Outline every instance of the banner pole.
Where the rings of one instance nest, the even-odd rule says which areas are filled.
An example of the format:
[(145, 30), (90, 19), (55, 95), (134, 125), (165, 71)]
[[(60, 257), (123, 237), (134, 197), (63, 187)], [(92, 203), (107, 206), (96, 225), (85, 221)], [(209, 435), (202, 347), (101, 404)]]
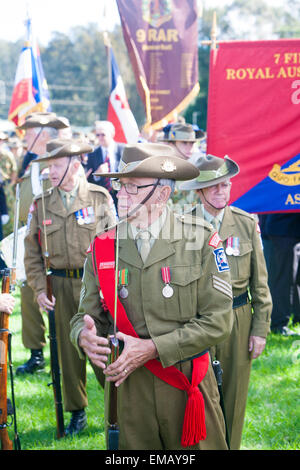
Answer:
[(201, 45), (210, 45), (211, 47), (211, 49), (216, 49), (218, 41), (217, 40), (217, 24), (216, 13), (214, 10), (213, 15), (211, 33), (211, 39), (207, 41), (201, 41)]

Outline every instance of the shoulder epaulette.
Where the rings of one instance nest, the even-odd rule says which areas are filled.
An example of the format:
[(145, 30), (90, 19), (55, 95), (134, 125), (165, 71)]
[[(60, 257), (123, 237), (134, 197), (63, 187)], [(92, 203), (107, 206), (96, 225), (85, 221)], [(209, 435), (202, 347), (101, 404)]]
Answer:
[[(53, 187), (50, 188), (44, 191), (44, 197), (47, 197), (51, 195), (53, 191)], [(42, 193), (39, 194), (32, 199), (35, 201), (36, 201), (42, 198)]]
[(183, 223), (200, 226), (210, 229), (212, 228), (212, 225), (206, 221), (202, 218), (201, 217), (197, 217), (189, 213), (186, 213), (181, 215), (179, 214), (175, 214), (176, 219)]
[(106, 195), (109, 195), (109, 193), (107, 189), (102, 186), (91, 183), (88, 183), (88, 190), (91, 191), (99, 192)]
[(249, 218), (253, 220), (255, 220), (255, 219), (254, 215), (243, 210), (234, 206), (230, 206), (230, 210), (231, 209), (233, 213), (237, 213), (238, 214)]

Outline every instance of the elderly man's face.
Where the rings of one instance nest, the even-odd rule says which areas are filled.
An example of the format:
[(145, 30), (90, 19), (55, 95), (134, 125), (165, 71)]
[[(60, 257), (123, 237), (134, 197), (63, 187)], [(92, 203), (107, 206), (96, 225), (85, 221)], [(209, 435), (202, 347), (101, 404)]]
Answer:
[[(121, 178), (120, 182), (122, 186), (117, 194), (118, 202), (118, 213), (121, 218), (129, 216), (127, 215), (137, 209), (128, 220), (136, 225), (145, 226), (150, 225), (159, 216), (167, 201), (170, 195), (171, 189), (169, 186), (156, 185), (158, 180), (154, 178)], [(140, 205), (153, 189), (154, 186), (156, 186), (154, 191), (150, 198), (140, 206)]]
[(99, 146), (104, 147), (109, 147), (113, 139), (112, 134), (106, 129), (101, 128), (97, 128), (95, 132), (98, 143)]
[[(79, 162), (73, 159), (70, 161), (69, 157), (62, 157), (60, 158), (52, 159), (48, 161), (49, 172), (49, 176), (51, 183), (52, 187), (57, 187), (61, 181), (64, 175), (63, 184), (61, 187), (66, 186), (76, 173), (78, 168)], [(68, 167), (68, 171), (66, 171)]]
[(204, 206), (209, 210), (210, 206), (206, 203), (212, 204), (211, 205), (218, 210), (222, 210), (228, 203), (230, 198), (231, 184), (229, 179), (220, 183), (197, 191)]

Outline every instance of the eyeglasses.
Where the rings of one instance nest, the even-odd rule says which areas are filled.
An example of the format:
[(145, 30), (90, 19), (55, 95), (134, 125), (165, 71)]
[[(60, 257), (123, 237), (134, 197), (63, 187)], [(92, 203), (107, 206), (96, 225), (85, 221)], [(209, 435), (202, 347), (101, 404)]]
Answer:
[(124, 186), (126, 192), (129, 194), (134, 195), (138, 194), (138, 190), (142, 188), (146, 188), (152, 186), (157, 186), (158, 182), (151, 184), (143, 185), (139, 185), (139, 186), (133, 183), (123, 183), (119, 180), (112, 180), (111, 183), (112, 188), (116, 191), (120, 191)]
[(99, 137), (104, 137), (107, 135), (103, 133), (96, 133), (96, 136)]

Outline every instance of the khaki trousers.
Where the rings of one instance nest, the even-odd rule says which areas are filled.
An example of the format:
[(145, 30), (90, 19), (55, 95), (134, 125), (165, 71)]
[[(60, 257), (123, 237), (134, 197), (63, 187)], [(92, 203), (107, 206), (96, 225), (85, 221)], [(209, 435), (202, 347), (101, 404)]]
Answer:
[[(210, 365), (206, 376), (200, 385), (200, 389), (203, 394), (205, 405), (205, 418), (207, 434), (206, 440), (193, 447), (185, 448), (181, 447), (181, 436), (187, 397), (186, 393), (167, 384), (155, 376), (143, 366), (132, 373), (118, 389), (118, 420), (120, 427), (119, 450), (178, 450), (182, 449), (189, 450), (215, 450), (219, 449), (226, 450), (227, 446), (225, 440), (225, 429), (223, 417), (219, 401), (219, 396), (215, 376)], [(191, 361), (180, 363), (179, 368), (191, 380)], [(107, 421), (108, 399), (108, 384), (106, 384), (105, 396), (106, 412), (106, 423)]]
[(223, 372), (223, 389), (226, 417), (230, 439), (230, 450), (238, 450), (240, 447), (246, 407), (251, 367), (251, 357), (248, 350), (248, 345), (252, 319), (251, 304), (248, 304), (241, 307), (234, 309), (234, 319), (233, 328), (230, 337), (225, 341), (211, 350), (212, 357), (220, 361)]
[(22, 329), (22, 340), (25, 348), (32, 349), (41, 349), (45, 346), (46, 342), (45, 337), (45, 332), (46, 328), (43, 316), (35, 299), (34, 293), (30, 286), (25, 281), (20, 289), (21, 303)]

